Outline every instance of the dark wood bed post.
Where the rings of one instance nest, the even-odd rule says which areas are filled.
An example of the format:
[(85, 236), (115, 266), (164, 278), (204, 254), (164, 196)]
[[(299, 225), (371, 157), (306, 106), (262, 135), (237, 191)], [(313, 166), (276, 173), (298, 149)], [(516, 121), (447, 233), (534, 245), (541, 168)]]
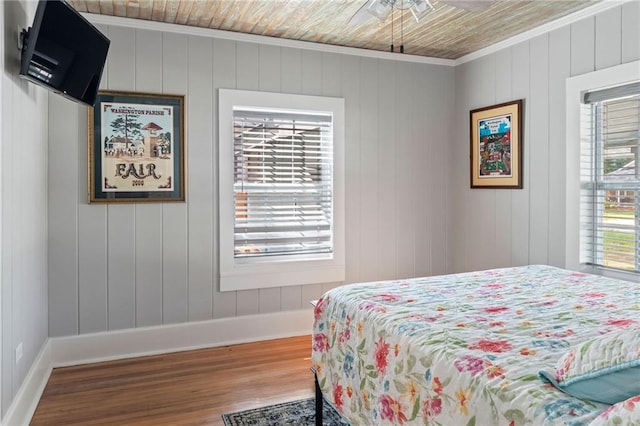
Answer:
[[(323, 426), (323, 398), (321, 390), (319, 384), (317, 374), (315, 367), (311, 367), (311, 370), (314, 376), (315, 390), (315, 426)], [(313, 300), (309, 303), (315, 308), (317, 304), (318, 300)]]
[(311, 368), (314, 375), (315, 391), (315, 426), (323, 426), (323, 399), (321, 390), (319, 384), (318, 379), (315, 368)]

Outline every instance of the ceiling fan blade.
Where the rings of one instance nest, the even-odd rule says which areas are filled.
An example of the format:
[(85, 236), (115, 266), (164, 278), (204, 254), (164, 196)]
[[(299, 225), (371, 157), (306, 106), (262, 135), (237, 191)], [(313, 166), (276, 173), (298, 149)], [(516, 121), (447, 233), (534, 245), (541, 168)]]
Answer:
[(489, 8), (493, 4), (495, 0), (437, 0), (441, 3), (454, 7), (474, 12), (478, 12), (483, 11)]
[(347, 25), (349, 27), (357, 26), (362, 24), (370, 20), (373, 16), (368, 10), (368, 6), (376, 0), (367, 0), (350, 19)]

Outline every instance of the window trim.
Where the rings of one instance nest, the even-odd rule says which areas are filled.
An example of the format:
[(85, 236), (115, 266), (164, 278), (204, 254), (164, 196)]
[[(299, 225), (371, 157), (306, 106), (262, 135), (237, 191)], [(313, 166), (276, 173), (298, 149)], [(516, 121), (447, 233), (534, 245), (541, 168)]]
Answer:
[[(345, 132), (344, 99), (340, 98), (227, 89), (218, 89), (218, 135), (219, 201), (218, 205), (219, 227), (220, 291), (230, 291), (312, 284), (340, 282), (345, 280), (345, 201), (344, 189), (345, 185), (344, 138)], [(324, 255), (312, 260), (296, 257), (289, 259), (279, 256), (252, 262), (240, 261), (234, 257), (234, 244), (233, 143), (225, 143), (233, 140), (233, 106), (329, 112), (333, 114), (333, 230), (334, 247), (332, 256)]]
[(637, 281), (638, 277), (637, 273), (612, 270), (602, 267), (588, 265), (580, 263), (580, 147), (582, 139), (585, 135), (581, 134), (581, 119), (583, 112), (583, 97), (585, 92), (592, 91), (634, 82), (639, 80), (640, 72), (640, 61), (634, 61), (628, 63), (568, 78), (566, 82), (566, 181), (565, 252), (565, 267), (574, 270), (593, 273), (628, 280)]

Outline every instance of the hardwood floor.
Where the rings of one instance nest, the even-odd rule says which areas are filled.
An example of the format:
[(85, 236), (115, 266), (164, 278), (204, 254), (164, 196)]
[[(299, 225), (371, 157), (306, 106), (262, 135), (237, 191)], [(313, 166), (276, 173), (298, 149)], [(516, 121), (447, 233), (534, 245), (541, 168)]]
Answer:
[(223, 425), (221, 414), (314, 396), (313, 376), (310, 370), (311, 336), (291, 338), (108, 362), (54, 369), (30, 425)]

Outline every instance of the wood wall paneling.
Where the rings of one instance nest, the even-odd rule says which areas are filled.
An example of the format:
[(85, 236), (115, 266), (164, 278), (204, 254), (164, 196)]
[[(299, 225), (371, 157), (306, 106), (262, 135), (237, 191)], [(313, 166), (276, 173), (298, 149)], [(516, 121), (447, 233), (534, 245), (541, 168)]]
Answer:
[[(189, 225), (187, 219), (187, 203), (166, 203), (162, 205), (163, 235), (163, 257), (162, 261), (163, 275), (163, 320), (165, 324), (187, 321), (189, 316), (188, 309), (188, 245), (187, 238)], [(188, 89), (187, 79), (188, 75), (186, 64), (188, 64), (188, 36), (177, 34), (165, 34), (163, 36), (163, 68), (162, 82), (163, 92), (169, 94), (186, 94)], [(189, 139), (188, 129), (189, 115), (185, 104), (185, 141)]]
[[(0, 375), (0, 418), (3, 417), (13, 398), (12, 383), (14, 377), (6, 372), (12, 372), (13, 366), (11, 358), (13, 352), (12, 343), (12, 326), (14, 313), (11, 302), (12, 291), (11, 267), (12, 249), (11, 240), (8, 235), (13, 227), (8, 226), (13, 223), (11, 210), (3, 208), (0, 212), (0, 260), (1, 264), (0, 275), (0, 370), (6, 373)], [(6, 125), (13, 122), (14, 97), (4, 74), (0, 78), (0, 202), (4, 205), (11, 200), (12, 184), (11, 172), (13, 167), (12, 156), (13, 144), (5, 144), (4, 141), (14, 137), (12, 130), (13, 126)], [(8, 29), (5, 28), (5, 23), (7, 8), (3, 7), (0, 10), (0, 32), (6, 37)], [(0, 55), (5, 58), (5, 43), (1, 43), (0, 48)], [(22, 20), (26, 25), (28, 19), (25, 15)]]
[(163, 282), (163, 323), (168, 324), (187, 321), (189, 316), (188, 309), (188, 271), (187, 266), (188, 246), (187, 237), (188, 233), (187, 214), (187, 208), (185, 204), (172, 203), (163, 205), (163, 251), (162, 256)]
[(321, 73), (322, 71), (321, 80), (322, 85), (321, 92), (321, 96), (334, 97), (343, 97), (341, 73), (342, 71), (341, 63), (343, 58), (346, 58), (346, 56), (334, 53), (321, 53)]
[[(13, 144), (12, 148), (2, 152), (0, 157), (8, 156), (5, 161), (21, 166), (4, 168), (6, 163), (0, 165), (0, 181), (4, 185), (0, 194), (2, 198), (3, 214), (8, 213), (7, 222), (3, 223), (2, 240), (2, 251), (10, 255), (2, 259), (2, 269), (9, 270), (2, 277), (2, 290), (11, 289), (2, 295), (8, 303), (3, 305), (3, 322), (8, 321), (8, 327), (2, 329), (2, 335), (6, 331), (7, 335), (3, 342), (8, 350), (2, 354), (8, 357), (9, 362), (2, 379), (10, 382), (8, 397), (15, 395), (47, 336), (47, 219), (47, 96), (44, 90), (32, 87), (25, 96), (20, 85), (28, 86), (14, 75), (15, 82), (6, 86), (7, 91), (13, 92), (9, 97), (14, 109), (11, 115), (3, 117), (11, 128), (9, 136), (2, 145)], [(15, 357), (15, 349), (22, 344), (22, 359), (18, 363)], [(7, 75), (1, 84), (9, 83)], [(14, 52), (8, 52), (9, 58), (13, 57)], [(69, 197), (75, 197), (73, 190)]]
[(302, 300), (302, 290), (303, 286), (289, 286), (284, 288), (283, 288), (280, 294), (280, 310), (283, 311), (297, 310), (299, 309), (306, 308), (310, 300)]
[(188, 304), (189, 320), (194, 321), (211, 319), (213, 315), (214, 261), (213, 255), (214, 235), (214, 172), (217, 168), (214, 161), (215, 138), (213, 131), (213, 122), (217, 120), (212, 114), (216, 98), (212, 80), (213, 68), (213, 44), (211, 39), (190, 36), (188, 46), (188, 86), (186, 104), (189, 119), (187, 123), (187, 156), (188, 242)]
[[(78, 323), (79, 334), (108, 331), (107, 303), (107, 208), (103, 205), (88, 205), (86, 191), (80, 200), (78, 207)], [(86, 162), (86, 156), (82, 159)]]
[[(49, 151), (48, 155), (49, 173), (48, 192), (49, 196), (48, 213), (50, 225), (48, 234), (49, 242), (49, 334), (53, 337), (78, 333), (78, 242), (76, 230), (78, 223), (78, 180), (80, 175), (77, 155), (70, 155), (69, 152), (77, 153), (77, 145), (80, 141), (79, 130), (82, 123), (78, 122), (77, 105), (60, 97), (51, 97), (49, 104)], [(12, 219), (12, 222), (19, 220), (17, 216)]]
[[(28, 280), (31, 284), (29, 292), (26, 296), (20, 312), (27, 320), (28, 328), (26, 332), (27, 350), (22, 368), (25, 375), (30, 373), (30, 367), (40, 352), (41, 342), (45, 342), (48, 336), (48, 232), (49, 226), (47, 213), (48, 197), (47, 187), (48, 177), (48, 157), (44, 155), (48, 148), (48, 93), (41, 91), (38, 96), (35, 106), (35, 112), (40, 118), (33, 128), (38, 130), (32, 137), (38, 142), (30, 145), (30, 150), (26, 159), (32, 161), (38, 172), (33, 172), (28, 169), (24, 171), (33, 177), (25, 182), (27, 186), (26, 192), (31, 194), (30, 208), (21, 210), (28, 213), (26, 227), (31, 229), (31, 238), (26, 242), (34, 245), (32, 252), (26, 250), (24, 254), (28, 260), (22, 263), (22, 267), (31, 272)], [(81, 107), (79, 112), (83, 112)]]
[[(359, 74), (360, 154), (361, 182), (359, 195), (360, 203), (360, 210), (359, 229), (360, 233), (361, 273), (359, 280), (364, 281), (376, 280), (379, 276), (378, 270), (377, 251), (379, 240), (377, 217), (379, 193), (377, 189), (378, 161), (378, 108), (385, 104), (379, 97), (378, 88), (378, 60), (367, 58), (361, 58)], [(346, 229), (347, 239), (350, 231)]]
[(627, 63), (636, 60), (640, 60), (640, 2), (635, 1), (625, 3), (621, 7), (621, 26), (622, 38), (621, 42), (622, 46), (621, 51), (621, 63)]
[(163, 44), (163, 34), (156, 31), (136, 30), (134, 43), (135, 49), (135, 91), (139, 92), (156, 93), (162, 93), (163, 89)]
[[(468, 263), (465, 268), (474, 270), (483, 269), (483, 265), (495, 266), (495, 254), (498, 249), (496, 245), (496, 232), (497, 226), (495, 214), (496, 196), (496, 190), (488, 188), (470, 189), (470, 184), (468, 179), (466, 183), (465, 212), (466, 240), (464, 244), (464, 249), (467, 253)], [(467, 116), (470, 110), (495, 104), (495, 63), (491, 57), (484, 57), (472, 63), (470, 77), (474, 79), (473, 90), (466, 95), (468, 104)], [(468, 150), (470, 150), (469, 131), (468, 129), (461, 140)]]
[(106, 66), (108, 69), (106, 76), (106, 88), (110, 90), (122, 90), (135, 91), (136, 61), (136, 44), (135, 40), (136, 34), (136, 30), (130, 28), (110, 27), (109, 35), (110, 41), (110, 46)]
[(163, 255), (162, 206), (155, 204), (138, 204), (135, 210), (135, 257), (136, 261), (135, 268), (135, 275), (136, 289), (135, 293), (136, 309), (136, 326), (140, 327), (158, 325), (163, 324), (163, 272), (162, 267)]
[[(342, 97), (341, 74), (341, 60), (343, 55), (332, 53), (322, 53), (321, 58), (322, 67), (321, 70), (322, 75), (321, 79), (322, 87), (321, 92), (322, 96), (333, 97)], [(323, 283), (319, 290), (321, 295), (333, 288), (341, 284), (339, 283), (329, 282), (331, 283)], [(310, 300), (315, 300), (316, 298), (305, 300), (303, 300), (303, 304), (306, 308)], [(289, 290), (285, 288), (283, 292)], [(347, 150), (343, 149), (343, 153)]]
[[(135, 255), (135, 204), (110, 204), (107, 208), (107, 298), (108, 326), (109, 330), (130, 328), (135, 327), (136, 290), (135, 285), (136, 262)], [(109, 32), (111, 42), (107, 66), (109, 70), (107, 84), (109, 90), (135, 91), (136, 75), (136, 30), (119, 28)]]
[[(88, 203), (88, 139), (87, 112), (86, 108), (78, 108), (79, 128), (85, 132), (85, 136), (79, 138), (77, 146), (79, 173), (78, 198), (77, 202), (78, 216), (77, 232), (78, 244), (78, 333), (85, 333), (108, 331), (107, 298), (107, 209), (106, 205)], [(107, 83), (108, 64), (103, 72), (100, 89), (104, 90)], [(108, 27), (100, 26), (99, 30), (108, 35)]]
[(523, 189), (513, 191), (511, 209), (512, 215), (511, 228), (512, 266), (525, 265), (529, 263), (530, 217), (531, 159), (531, 150), (535, 143), (530, 138), (530, 131), (532, 124), (530, 120), (530, 42), (523, 42), (511, 48), (511, 53), (513, 75), (511, 80), (513, 99), (524, 99), (523, 112), (523, 148), (522, 152), (523, 158)]
[(174, 204), (162, 206), (161, 228), (154, 230), (163, 237), (155, 256), (160, 255), (161, 261), (151, 267), (159, 270), (154, 272), (156, 276), (161, 270), (161, 277), (154, 285), (156, 293), (152, 296), (154, 308), (158, 299), (158, 295), (161, 295), (162, 324), (170, 324), (188, 321), (188, 276), (186, 255), (187, 251), (187, 213), (185, 208)]
[(389, 76), (396, 76), (399, 65), (395, 61), (380, 60), (378, 64), (379, 69), (377, 86), (379, 95), (380, 103), (377, 114), (378, 151), (377, 178), (377, 189), (380, 195), (376, 209), (376, 226), (373, 231), (378, 234), (378, 241), (376, 262), (379, 274), (377, 279), (392, 279), (396, 273), (396, 265), (397, 197), (395, 181), (397, 176), (396, 169), (396, 161), (397, 151), (400, 139), (397, 134), (400, 130), (398, 122), (401, 113), (396, 108), (396, 94), (399, 87), (405, 83)]
[[(512, 221), (511, 214), (513, 199), (512, 195), (515, 190), (501, 190), (496, 192), (496, 200), (495, 213), (496, 223), (495, 266), (500, 267), (510, 266), (512, 261), (512, 244), (511, 235)], [(495, 70), (495, 100), (496, 104), (513, 101), (512, 90), (512, 61), (512, 53), (511, 49), (505, 49), (494, 54)]]
[[(438, 98), (434, 93), (446, 85), (442, 84), (434, 85), (428, 81), (434, 76), (425, 69), (415, 69), (412, 78), (415, 83), (412, 88), (412, 104), (408, 114), (409, 123), (407, 130), (410, 134), (410, 149), (412, 153), (411, 161), (410, 190), (409, 194), (411, 201), (412, 214), (421, 216), (419, 220), (415, 215), (409, 224), (412, 228), (412, 251), (410, 255), (416, 277), (430, 275), (431, 267), (431, 237), (432, 223), (436, 214), (437, 210), (428, 208), (429, 205), (439, 205), (441, 209), (445, 209), (445, 200), (437, 197), (437, 186), (441, 181), (446, 182), (438, 174), (437, 166), (443, 162), (443, 156), (447, 153), (446, 146), (442, 145), (441, 130), (447, 126), (438, 120), (438, 112), (442, 108), (434, 108), (429, 100)], [(441, 251), (446, 252), (445, 247), (441, 247)]]
[(292, 48), (282, 48), (281, 51), (280, 56), (282, 63), (280, 68), (281, 74), (281, 78), (280, 87), (283, 93), (289, 93), (302, 94), (302, 52), (300, 49)]
[(219, 224), (217, 212), (219, 198), (217, 169), (218, 157), (218, 131), (217, 88), (236, 88), (237, 67), (236, 60), (237, 44), (233, 41), (213, 39), (213, 68), (212, 81), (214, 93), (212, 117), (213, 129), (213, 170), (213, 200), (214, 206), (213, 213), (213, 230), (214, 234), (213, 247), (213, 263), (214, 267), (213, 284), (213, 318), (233, 317), (237, 314), (237, 292), (219, 292), (219, 266), (218, 252), (219, 248), (217, 236)]
[(108, 320), (109, 330), (135, 328), (136, 291), (135, 286), (136, 263), (135, 254), (135, 207), (131, 205), (109, 205), (107, 211), (107, 251), (108, 267), (107, 271), (108, 281)]
[(237, 301), (236, 308), (238, 316), (245, 315), (253, 315), (259, 313), (259, 289), (253, 290), (244, 290), (236, 292), (237, 296)]
[[(466, 252), (464, 248), (464, 240), (466, 233), (465, 223), (467, 219), (464, 213), (466, 189), (470, 181), (469, 167), (465, 166), (465, 172), (459, 172), (450, 166), (447, 176), (450, 183), (450, 195), (447, 199), (448, 210), (453, 213), (453, 221), (456, 225), (450, 239), (450, 258), (452, 270), (457, 272), (464, 270), (466, 262)], [(471, 62), (459, 65), (455, 69), (455, 89), (454, 114), (458, 121), (457, 125), (452, 124), (449, 128), (455, 139), (461, 141), (460, 143), (452, 143), (448, 151), (451, 158), (470, 158), (470, 146), (462, 142), (469, 139), (469, 107), (462, 96), (469, 91)]]
[[(135, 226), (135, 301), (136, 327), (159, 325), (163, 323), (163, 273), (162, 269), (163, 243), (164, 236), (162, 231), (163, 215), (162, 205), (157, 203), (140, 203), (135, 206), (134, 220)], [(161, 33), (152, 31), (136, 30), (135, 45), (135, 92), (162, 93), (163, 79), (163, 37)]]
[[(79, 172), (79, 185), (77, 206), (78, 210), (78, 223), (77, 227), (78, 247), (78, 334), (108, 331), (107, 292), (107, 206), (99, 204), (88, 204), (88, 134), (84, 138), (80, 137), (77, 144)], [(88, 133), (87, 120), (87, 110), (79, 107), (79, 127)], [(105, 91), (108, 81), (108, 62), (103, 71), (100, 89)], [(101, 25), (97, 28), (109, 38), (109, 27)]]
[(548, 64), (549, 60), (548, 33), (535, 38), (530, 41), (530, 84), (528, 134), (527, 143), (531, 145), (529, 149), (528, 169), (530, 198), (529, 249), (529, 263), (538, 264), (548, 264), (549, 196), (549, 136), (548, 132), (549, 124)]
[(281, 56), (281, 48), (276, 46), (266, 45), (259, 45), (259, 85), (260, 91), (273, 92), (281, 92), (281, 68), (282, 63)]
[(260, 45), (251, 43), (241, 42), (237, 42), (236, 45), (237, 50), (236, 55), (236, 79), (238, 89), (247, 90), (260, 90), (260, 56)]
[(590, 17), (582, 20), (571, 25), (571, 49), (570, 53), (571, 63), (571, 75), (574, 76), (590, 72), (595, 70), (595, 17)]
[(621, 7), (615, 7), (599, 14), (595, 17), (595, 70), (607, 68), (621, 63), (621, 58), (622, 48), (621, 39), (622, 35), (621, 30)]
[(559, 267), (564, 266), (566, 238), (565, 233), (566, 168), (565, 126), (565, 81), (570, 75), (570, 27), (565, 27), (549, 34), (549, 97), (548, 101), (549, 127), (549, 221), (548, 261), (550, 265)]
[(277, 312), (281, 310), (281, 293), (286, 293), (288, 289), (286, 288), (275, 287), (273, 288), (259, 289), (259, 313), (266, 313)]
[(341, 64), (341, 84), (343, 97), (348, 100), (345, 104), (345, 111), (346, 121), (351, 124), (345, 128), (345, 165), (345, 195), (345, 232), (346, 236), (345, 243), (346, 282), (351, 283), (359, 281), (361, 274), (361, 248), (360, 243), (362, 230), (360, 224), (362, 215), (360, 198), (361, 190), (361, 140), (360, 87), (359, 83), (360, 59), (354, 56), (343, 57)]
[(302, 94), (309, 95), (315, 95), (319, 96), (322, 95), (322, 84), (323, 80), (322, 71), (322, 52), (303, 50), (302, 53)]
[[(416, 220), (414, 195), (417, 191), (418, 184), (413, 178), (415, 154), (414, 136), (411, 125), (413, 121), (412, 113), (415, 109), (414, 99), (415, 93), (413, 82), (417, 80), (417, 67), (402, 62), (397, 64), (396, 72), (398, 84), (395, 95), (396, 124), (395, 151), (395, 189), (392, 191), (396, 194), (394, 208), (396, 210), (394, 239), (395, 251), (395, 265), (394, 278), (406, 278), (415, 276), (415, 242), (416, 234), (414, 227)], [(427, 218), (421, 218), (422, 222)]]
[[(426, 191), (423, 205), (416, 205), (416, 221), (419, 222), (423, 211), (430, 217), (427, 232), (418, 238), (427, 240), (427, 249), (423, 254), (418, 250), (419, 258), (423, 259), (427, 269), (417, 271), (416, 276), (444, 274), (451, 271), (453, 229), (458, 226), (452, 218), (452, 210), (448, 201), (453, 191), (453, 185), (447, 174), (452, 171), (464, 177), (469, 175), (465, 172), (468, 155), (463, 156), (464, 160), (455, 162), (448, 147), (452, 145), (452, 127), (457, 126), (464, 128), (465, 119), (458, 120), (454, 109), (455, 99), (451, 94), (455, 92), (454, 85), (455, 75), (446, 67), (439, 67), (434, 71), (424, 69), (423, 74), (429, 77), (423, 83), (427, 89), (426, 95), (421, 102), (430, 117), (425, 123), (421, 131), (423, 140), (420, 142), (428, 145), (426, 155), (429, 168), (423, 172), (424, 177), (418, 181)], [(434, 103), (435, 98), (440, 101)]]
[[(520, 190), (497, 190), (495, 199), (488, 197), (464, 196), (466, 190), (459, 176), (450, 175), (457, 188), (452, 198), (455, 213), (456, 231), (452, 239), (454, 270), (467, 270), (500, 266), (546, 263), (558, 266), (565, 266), (565, 237), (566, 183), (565, 174), (566, 153), (565, 138), (565, 78), (609, 67), (638, 58), (638, 25), (640, 14), (637, 2), (630, 2), (490, 55), (496, 65), (494, 71), (484, 65), (485, 57), (456, 67), (455, 76), (455, 115), (462, 118), (471, 107), (514, 99), (524, 99), (524, 188)], [(496, 239), (487, 243), (495, 243), (495, 252), (493, 256), (477, 252), (481, 234), (466, 224), (471, 220), (496, 226)], [(461, 143), (452, 145), (451, 158), (461, 158), (464, 154)], [(487, 74), (495, 78), (495, 87), (487, 93)], [(454, 133), (462, 139), (464, 132), (454, 129)], [(502, 227), (508, 230), (502, 234)]]
[[(3, 209), (0, 217), (1, 223), (0, 233), (1, 243), (0, 249), (2, 256), (2, 268), (0, 272), (1, 306), (0, 310), (1, 318), (0, 331), (1, 343), (0, 370), (5, 372), (1, 375), (0, 404), (3, 417), (15, 394), (13, 388), (13, 371), (14, 367), (13, 356), (14, 352), (13, 343), (13, 334), (14, 310), (12, 305), (13, 289), (12, 283), (13, 257), (12, 230), (14, 221), (12, 209)], [(0, 145), (0, 173), (1, 179), (0, 194), (3, 206), (12, 200), (13, 186), (13, 164), (12, 160), (13, 144), (4, 144)], [(2, 123), (13, 122), (13, 112), (14, 99), (12, 91), (4, 87), (5, 83), (4, 77), (0, 82), (0, 86), (3, 91), (0, 101), (2, 106)], [(12, 138), (14, 134), (8, 130), (13, 128), (5, 124), (0, 129), (2, 141)], [(0, 7), (0, 29), (4, 30), (4, 9)], [(4, 48), (3, 44), (0, 49)]]
[[(259, 90), (260, 80), (260, 59), (259, 61), (260, 46), (256, 44), (237, 42), (237, 67), (236, 71), (237, 75), (237, 88), (245, 90)], [(237, 292), (237, 315), (245, 315), (256, 314), (260, 312), (260, 290), (245, 290)]]
[[(18, 28), (25, 28), (31, 24), (36, 8), (36, 4), (21, 2), (3, 2), (0, 6), (0, 31), (5, 42), (0, 47), (0, 56), (3, 60), (0, 78), (0, 294), (0, 335), (1, 339), (0, 416), (4, 418), (48, 335), (48, 250), (53, 244), (47, 237), (49, 170), (47, 162), (49, 145), (48, 130), (48, 97), (46, 91), (18, 77), (20, 51), (14, 47)], [(68, 182), (68, 198), (75, 198), (77, 189), (76, 180)], [(71, 242), (60, 233), (55, 233), (56, 241), (66, 245)], [(74, 326), (73, 317), (56, 313), (58, 318)], [(22, 360), (16, 363), (15, 350), (22, 343)], [(69, 257), (59, 256), (68, 264), (76, 264)], [(78, 159), (70, 158), (68, 162), (72, 168)], [(73, 292), (74, 281), (71, 286), (61, 286)], [(62, 208), (62, 203), (56, 203), (55, 208)], [(61, 154), (55, 158), (62, 160)], [(74, 116), (69, 121), (73, 124)]]

